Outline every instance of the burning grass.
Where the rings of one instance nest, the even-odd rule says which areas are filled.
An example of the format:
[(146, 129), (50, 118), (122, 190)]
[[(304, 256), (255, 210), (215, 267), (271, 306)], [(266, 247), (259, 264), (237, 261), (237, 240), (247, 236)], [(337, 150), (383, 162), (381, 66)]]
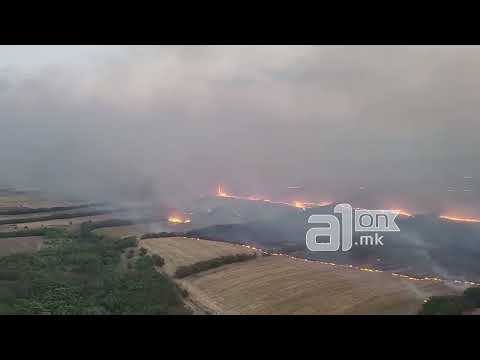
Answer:
[(171, 223), (178, 224), (187, 224), (191, 222), (191, 220), (190, 219), (186, 219), (182, 217), (176, 216), (172, 216), (168, 217), (167, 221)]
[(470, 218), (455, 216), (450, 216), (442, 215), (444, 216), (440, 216), (439, 218), (444, 220), (457, 222), (472, 223), (480, 223), (480, 219), (476, 218)]

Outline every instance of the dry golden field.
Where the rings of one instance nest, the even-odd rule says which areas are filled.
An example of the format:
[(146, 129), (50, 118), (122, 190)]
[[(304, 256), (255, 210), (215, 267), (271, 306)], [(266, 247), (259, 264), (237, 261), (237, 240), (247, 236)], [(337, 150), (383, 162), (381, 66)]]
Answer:
[(10, 255), (16, 253), (27, 252), (31, 252), (39, 250), (41, 246), (43, 241), (43, 237), (39, 236), (33, 236), (31, 237), (26, 237), (4, 238), (0, 238), (0, 256), (5, 256)]
[(432, 295), (454, 293), (460, 289), (454, 290), (441, 283), (403, 279), (384, 273), (365, 272), (352, 269), (293, 259), (281, 256), (269, 256), (250, 261), (228, 265), (191, 276), (186, 279), (192, 287), (205, 296), (226, 314), (414, 314), (419, 310), (424, 300)]
[(138, 225), (131, 225), (123, 226), (107, 227), (94, 230), (93, 232), (99, 235), (103, 235), (107, 237), (118, 238), (126, 237), (131, 236), (139, 236), (147, 232), (144, 225), (140, 224)]
[(7, 232), (24, 229), (26, 226), (29, 229), (37, 229), (43, 227), (69, 226), (72, 225), (79, 225), (84, 222), (89, 221), (101, 221), (111, 219), (116, 217), (111, 214), (104, 214), (102, 215), (90, 216), (80, 217), (68, 219), (57, 219), (53, 220), (39, 221), (27, 223), (16, 224), (0, 225), (0, 232)]
[(166, 232), (173, 232), (181, 230), (185, 230), (186, 227), (182, 224), (171, 224), (164, 222), (152, 222), (148, 223), (141, 223), (133, 225), (108, 227), (103, 228), (94, 230), (95, 234), (104, 235), (108, 237), (116, 237), (139, 236), (147, 233)]
[[(416, 281), (393, 276), (389, 273), (369, 272), (278, 256), (268, 256), (244, 262), (227, 265), (191, 276), (176, 282), (188, 291), (191, 299), (197, 306), (211, 313), (224, 314), (416, 314), (424, 300), (433, 295), (449, 294), (461, 291), (462, 287), (453, 289), (441, 283), (426, 281)], [(173, 274), (178, 266), (186, 265), (224, 255), (254, 251), (234, 244), (183, 238), (144, 239), (139, 244), (152, 252), (160, 255), (167, 261), (163, 269), (169, 274)]]
[(220, 242), (201, 240), (179, 237), (173, 238), (162, 238), (141, 240), (139, 246), (147, 249), (152, 253), (157, 254), (164, 258), (165, 262), (164, 269), (166, 273), (172, 275), (179, 266), (189, 265), (198, 262), (215, 258), (222, 256), (249, 253), (254, 253), (255, 251), (237, 245)]
[(0, 208), (19, 207), (44, 208), (61, 206), (65, 206), (78, 205), (78, 203), (70, 202), (71, 201), (53, 200), (40, 198), (26, 194), (10, 194), (6, 195), (0, 195)]

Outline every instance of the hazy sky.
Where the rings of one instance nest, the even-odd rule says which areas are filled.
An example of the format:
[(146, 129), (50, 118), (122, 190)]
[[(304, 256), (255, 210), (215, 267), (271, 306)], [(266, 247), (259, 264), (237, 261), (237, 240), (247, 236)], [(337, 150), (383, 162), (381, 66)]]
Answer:
[(158, 46), (0, 46), (0, 182), (10, 182), (96, 196), (116, 197), (139, 192), (167, 201), (214, 191), (218, 182), (235, 192), (289, 198), (288, 185), (304, 185), (305, 191), (294, 196), (312, 200), (341, 200), (430, 211), (480, 213), (480, 163), (478, 157), (480, 141), (480, 47), (332, 46)]

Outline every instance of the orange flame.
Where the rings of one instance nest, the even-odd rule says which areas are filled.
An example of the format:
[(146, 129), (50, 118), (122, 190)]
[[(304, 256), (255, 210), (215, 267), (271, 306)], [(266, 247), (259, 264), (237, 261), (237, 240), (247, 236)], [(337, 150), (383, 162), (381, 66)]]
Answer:
[(299, 201), (294, 201), (293, 206), (297, 208), (304, 209), (305, 209), (305, 204)]
[(191, 222), (191, 220), (189, 219), (183, 219), (179, 217), (174, 216), (170, 216), (168, 219), (168, 222), (172, 223), (181, 224), (186, 224)]
[(451, 221), (461, 222), (476, 223), (480, 223), (480, 219), (471, 218), (467, 218), (450, 216), (442, 215), (444, 216), (439, 216), (439, 218)]
[(413, 215), (413, 214), (401, 209), (392, 209), (388, 211), (397, 212), (398, 212), (399, 215), (407, 217), (412, 217)]
[(224, 192), (223, 188), (220, 186), (218, 186), (217, 193), (216, 195), (220, 197), (229, 197), (229, 195), (228, 194)]
[(235, 199), (253, 201), (260, 201), (267, 202), (272, 204), (288, 206), (294, 207), (300, 209), (304, 209), (313, 207), (317, 206), (321, 207), (330, 205), (333, 202), (325, 201), (318, 203), (311, 202), (295, 201), (292, 203), (283, 202), (279, 201), (274, 201), (270, 199), (249, 195), (251, 196), (241, 196), (229, 194), (225, 191), (220, 184), (217, 188), (216, 196), (219, 197)]
[(303, 202), (304, 207), (313, 207), (317, 206), (320, 207), (327, 206), (333, 204), (333, 202), (327, 201), (323, 201), (319, 203), (307, 202)]

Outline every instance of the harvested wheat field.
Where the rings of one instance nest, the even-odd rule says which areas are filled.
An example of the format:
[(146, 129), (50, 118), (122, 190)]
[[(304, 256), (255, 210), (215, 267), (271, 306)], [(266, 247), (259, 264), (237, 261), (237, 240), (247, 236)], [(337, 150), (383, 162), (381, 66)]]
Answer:
[(6, 256), (17, 253), (38, 251), (43, 243), (43, 237), (39, 236), (33, 236), (31, 237), (24, 237), (4, 238), (0, 238), (0, 256)]
[(202, 261), (228, 255), (245, 254), (252, 254), (256, 251), (236, 245), (220, 242), (193, 239), (181, 237), (175, 237), (173, 238), (162, 238), (141, 240), (139, 246), (147, 249), (151, 252), (159, 255), (164, 258), (165, 262), (164, 269), (168, 274), (172, 275), (179, 266), (190, 265)]
[(232, 264), (193, 275), (185, 279), (198, 292), (205, 296), (226, 314), (416, 314), (425, 299), (432, 295), (455, 293), (452, 289), (441, 283), (403, 279), (384, 273), (365, 272), (347, 268), (297, 260), (281, 256), (268, 256), (241, 263)]
[(31, 229), (36, 229), (44, 227), (67, 227), (71, 225), (79, 225), (84, 222), (93, 221), (91, 222), (108, 220), (116, 217), (112, 214), (102, 214), (104, 215), (86, 216), (81, 217), (66, 219), (57, 219), (16, 224), (0, 225), (0, 232), (8, 232), (18, 230), (22, 230), (26, 228)]
[(139, 236), (146, 233), (145, 226), (141, 225), (131, 225), (121, 226), (107, 227), (93, 230), (93, 232), (98, 235), (104, 235), (105, 237), (116, 238), (120, 238), (132, 236)]
[(72, 206), (81, 204), (78, 202), (48, 199), (41, 198), (33, 195), (27, 194), (10, 194), (6, 195), (0, 195), (0, 208), (13, 208), (17, 207), (40, 208), (45, 208), (61, 206)]

